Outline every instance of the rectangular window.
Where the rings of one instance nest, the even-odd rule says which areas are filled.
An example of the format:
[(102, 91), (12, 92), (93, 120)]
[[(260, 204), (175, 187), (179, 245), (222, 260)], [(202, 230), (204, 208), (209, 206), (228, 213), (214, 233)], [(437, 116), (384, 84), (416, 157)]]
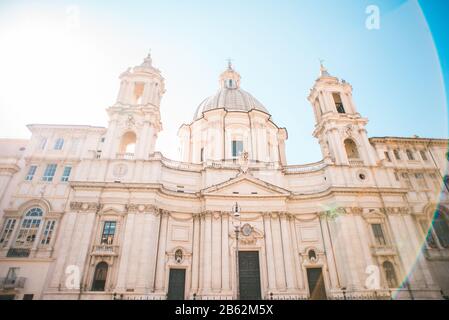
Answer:
[(48, 220), (46, 223), (44, 231), (42, 237), (41, 241), (41, 245), (49, 245), (53, 236), (54, 230), (55, 228), (56, 220)]
[(34, 294), (24, 294), (23, 296), (23, 300), (33, 300), (34, 296)]
[(40, 150), (44, 150), (46, 146), (47, 142), (47, 137), (46, 139), (45, 137), (41, 139), (39, 144), (39, 148)]
[(429, 176), (435, 187), (435, 190), (439, 190), (441, 188), (441, 184), (439, 179), (437, 178), (436, 174), (432, 173), (430, 174), (429, 175)]
[(397, 160), (401, 160), (399, 152), (396, 148), (395, 150), (393, 150), (394, 155)]
[(240, 156), (243, 151), (243, 141), (235, 140), (233, 140), (232, 143), (232, 157), (236, 157)]
[(114, 221), (105, 221), (104, 224), (101, 240), (101, 244), (110, 245), (112, 245), (114, 238), (116, 227), (116, 222)]
[(13, 233), (16, 222), (16, 219), (7, 219), (4, 225), (0, 238), (0, 246), (2, 247), (6, 247), (12, 234)]
[(146, 83), (140, 82), (136, 82), (134, 86), (134, 90), (135, 104), (142, 104), (142, 100), (145, 84)]
[(396, 181), (400, 181), (399, 176), (397, 172), (394, 172), (395, 179)]
[(391, 161), (390, 155), (388, 151), (386, 151), (384, 152), (385, 156), (385, 158), (388, 162), (392, 162)]
[(428, 159), (425, 151), (423, 150), (421, 150), (420, 153), (421, 157), (423, 160), (424, 161), (428, 161)]
[(408, 149), (407, 148), (406, 152), (408, 159), (409, 160), (413, 160), (411, 161), (415, 160), (414, 156), (413, 151), (412, 151)]
[(401, 176), (403, 180), (408, 188), (413, 188), (413, 187), (410, 180), (408, 173), (402, 173)]
[(421, 188), (426, 188), (428, 187), (424, 177), (424, 174), (420, 173), (416, 173), (415, 176), (416, 179), (418, 183), (418, 186)]
[(64, 143), (64, 139), (60, 138), (58, 138), (55, 142), (54, 146), (54, 150), (62, 150)]
[(345, 112), (345, 110), (342, 102), (341, 97), (339, 93), (334, 93), (332, 94), (335, 104), (336, 108), (338, 113), (344, 114)]
[(381, 246), (385, 246), (386, 244), (386, 242), (381, 224), (371, 224), (372, 229), (375, 241), (377, 245)]
[(63, 175), (61, 177), (61, 181), (63, 182), (67, 182), (69, 178), (71, 171), (72, 167), (70, 166), (65, 166), (64, 168)]
[(31, 165), (29, 169), (25, 179), (27, 181), (31, 181), (33, 178), (37, 169), (37, 166), (35, 165)]
[(46, 168), (43, 176), (42, 179), (44, 181), (50, 182), (53, 181), (53, 178), (55, 174), (57, 166), (56, 164), (48, 164)]
[(200, 162), (203, 162), (204, 160), (204, 148), (205, 147), (201, 148), (200, 153)]
[(14, 245), (15, 248), (31, 248), (35, 242), (38, 231), (40, 226), (41, 220), (32, 218), (27, 218), (22, 221), (21, 226)]

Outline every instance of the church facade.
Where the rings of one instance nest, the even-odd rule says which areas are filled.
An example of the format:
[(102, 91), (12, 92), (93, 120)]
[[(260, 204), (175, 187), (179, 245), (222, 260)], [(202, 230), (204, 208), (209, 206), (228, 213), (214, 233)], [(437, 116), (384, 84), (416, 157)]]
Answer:
[(369, 137), (365, 128), (368, 120), (359, 113), (352, 96), (352, 85), (331, 75), (323, 65), (308, 97), (315, 114), (314, 136), (320, 144), (323, 159), (315, 164), (287, 165), (285, 152), (286, 130), (275, 123), (266, 107), (241, 87), (241, 77), (230, 64), (220, 76), (218, 92), (200, 103), (191, 123), (180, 126), (181, 162), (168, 159), (155, 149), (155, 142), (161, 129), (160, 106), (164, 91), (164, 79), (148, 55), (143, 63), (122, 73), (117, 102), (107, 109), (109, 120), (107, 127), (36, 124), (27, 125), (32, 135), (29, 140), (0, 139), (0, 298), (11, 299), (441, 299), (449, 295), (449, 210), (447, 140), (415, 137)]

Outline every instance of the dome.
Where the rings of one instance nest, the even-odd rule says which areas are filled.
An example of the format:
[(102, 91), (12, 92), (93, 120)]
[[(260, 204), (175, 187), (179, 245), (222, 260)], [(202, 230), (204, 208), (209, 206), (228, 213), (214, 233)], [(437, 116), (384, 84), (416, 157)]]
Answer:
[(265, 107), (255, 98), (249, 93), (240, 88), (240, 76), (237, 72), (233, 70), (231, 65), (229, 64), (227, 70), (222, 73), (219, 80), (221, 87), (217, 93), (203, 100), (197, 109), (194, 116), (194, 120), (201, 118), (203, 113), (210, 110), (223, 108), (228, 111), (241, 111), (248, 112), (254, 109), (269, 113)]

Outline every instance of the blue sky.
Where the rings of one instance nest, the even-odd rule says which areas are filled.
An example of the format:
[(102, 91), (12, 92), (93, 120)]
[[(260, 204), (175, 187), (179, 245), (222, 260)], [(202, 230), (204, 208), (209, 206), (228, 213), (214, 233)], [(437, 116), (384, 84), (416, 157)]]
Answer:
[[(318, 143), (312, 136), (314, 117), (306, 97), (318, 74), (319, 59), (324, 59), (330, 73), (353, 84), (355, 102), (360, 113), (370, 120), (367, 128), (369, 136), (398, 136), (447, 137), (447, 112), (443, 79), (432, 35), (416, 0), (377, 0), (231, 1), (65, 1), (0, 1), (0, 71), (0, 137), (29, 137), (26, 123), (50, 123), (107, 125), (106, 108), (114, 103), (118, 90), (118, 75), (129, 66), (138, 65), (151, 47), (154, 63), (162, 72), (166, 80), (167, 92), (162, 100), (161, 112), (164, 129), (159, 138), (157, 148), (172, 159), (177, 157), (177, 130), (182, 123), (191, 121), (197, 105), (207, 96), (214, 94), (218, 87), (218, 76), (225, 67), (227, 58), (232, 57), (235, 68), (242, 76), (242, 87), (251, 93), (267, 107), (276, 123), (288, 129), (287, 158), (289, 164), (313, 162), (322, 159)], [(380, 30), (365, 29), (366, 7), (372, 4), (379, 6), (381, 17)], [(75, 11), (79, 24), (67, 28), (67, 20), (72, 18)], [(428, 3), (423, 9), (432, 11)]]

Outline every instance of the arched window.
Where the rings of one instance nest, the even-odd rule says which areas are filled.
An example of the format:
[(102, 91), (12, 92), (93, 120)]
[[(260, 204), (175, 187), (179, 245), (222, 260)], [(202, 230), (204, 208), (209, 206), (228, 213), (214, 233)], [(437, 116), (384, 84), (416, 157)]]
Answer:
[(133, 155), (135, 151), (135, 147), (137, 138), (135, 133), (131, 131), (127, 132), (122, 136), (119, 151), (120, 154), (131, 154)]
[(140, 82), (136, 82), (134, 85), (134, 100), (135, 104), (142, 104), (143, 102), (143, 95), (145, 84), (146, 83)]
[(434, 230), (438, 238), (440, 245), (445, 248), (449, 248), (449, 225), (448, 227), (449, 222), (448, 222), (447, 218), (441, 210), (437, 210), (435, 213), (434, 218), (432, 224)]
[(413, 152), (411, 150), (407, 149), (406, 152), (408, 159), (409, 160), (415, 160)]
[(359, 159), (359, 153), (357, 147), (355, 143), (352, 139), (346, 139), (344, 142), (345, 148), (347, 155), (348, 159)]
[(386, 280), (389, 288), (397, 288), (398, 286), (398, 284), (396, 274), (394, 267), (392, 263), (388, 261), (385, 261), (383, 264), (383, 268)]
[(308, 251), (308, 257), (310, 261), (314, 262), (318, 259), (317, 258), (315, 250), (312, 249)]
[(104, 291), (105, 289), (106, 280), (107, 278), (108, 266), (106, 262), (102, 262), (98, 263), (95, 269), (93, 282), (92, 283), (92, 291)]
[(43, 211), (40, 207), (33, 207), (27, 211), (21, 223), (20, 228), (15, 241), (14, 248), (31, 248), (35, 242), (38, 231), (42, 221)]

